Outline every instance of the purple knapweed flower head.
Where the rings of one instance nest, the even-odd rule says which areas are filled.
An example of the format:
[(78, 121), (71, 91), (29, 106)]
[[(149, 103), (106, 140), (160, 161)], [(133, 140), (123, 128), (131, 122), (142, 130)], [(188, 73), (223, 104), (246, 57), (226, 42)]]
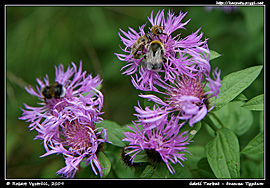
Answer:
[(101, 128), (93, 129), (91, 117), (83, 117), (83, 121), (81, 120), (82, 114), (85, 115), (81, 109), (77, 109), (72, 107), (65, 107), (58, 115), (58, 116), (47, 114), (47, 118), (51, 120), (43, 123), (36, 128), (39, 134), (37, 135), (35, 139), (43, 140), (43, 143), (46, 150), (45, 154), (40, 157), (44, 157), (53, 154), (62, 154), (65, 160), (66, 166), (56, 172), (59, 176), (61, 174), (67, 178), (74, 178), (75, 174), (79, 169), (79, 165), (81, 161), (85, 161), (87, 166), (90, 163), (93, 170), (96, 175), (99, 173), (101, 178), (103, 174), (101, 169), (103, 169), (96, 155), (102, 143), (106, 142), (107, 136), (106, 129)]
[[(49, 81), (48, 75), (45, 75), (44, 82), (37, 78), (38, 86), (36, 86), (36, 91), (30, 86), (25, 88), (28, 93), (32, 95), (36, 96), (43, 102), (39, 103), (42, 107), (31, 107), (25, 104), (24, 105), (27, 110), (23, 110), (23, 115), (20, 119), (24, 120), (31, 121), (30, 126), (31, 130), (35, 128), (36, 124), (40, 123), (43, 114), (52, 113), (56, 113), (68, 106), (75, 106), (85, 112), (85, 115), (91, 117), (93, 122), (96, 122), (102, 119), (98, 115), (102, 114), (101, 109), (103, 106), (103, 96), (101, 92), (96, 89), (102, 82), (99, 76), (93, 77), (91, 74), (87, 75), (86, 71), (82, 72), (82, 63), (81, 61), (78, 71), (75, 63), (71, 63), (73, 67), (68, 67), (65, 72), (62, 64), (55, 68), (55, 77), (54, 81)], [(56, 98), (46, 99), (42, 94), (43, 88), (50, 85), (55, 82), (57, 82), (62, 85), (65, 89), (65, 93), (64, 97), (60, 98)], [(91, 124), (92, 128), (94, 128), (94, 124)]]
[(166, 17), (163, 10), (157, 13), (155, 17), (152, 10), (151, 15), (148, 19), (151, 25), (148, 29), (145, 29), (146, 23), (139, 27), (139, 32), (129, 27), (130, 31), (126, 32), (120, 29), (121, 33), (119, 35), (126, 48), (121, 49), (127, 54), (116, 54), (119, 60), (126, 62), (128, 65), (123, 66), (121, 70), (126, 69), (122, 74), (131, 75), (133, 85), (138, 89), (145, 91), (158, 91), (157, 86), (163, 87), (165, 81), (173, 82), (175, 78), (183, 74), (193, 77), (197, 75), (193, 74), (198, 71), (210, 72), (209, 58), (210, 54), (207, 43), (207, 39), (202, 40), (202, 32), (199, 34), (200, 29), (193, 33), (183, 38), (181, 37), (181, 33), (174, 35), (171, 34), (180, 29), (185, 29), (185, 25), (190, 21), (182, 22), (187, 13), (179, 12), (179, 15), (175, 15), (175, 13), (169, 10)]
[[(124, 132), (125, 138), (122, 140), (129, 142), (129, 145), (125, 147), (125, 151), (129, 151), (124, 155), (133, 155), (130, 159), (132, 163), (137, 154), (144, 150), (147, 155), (149, 160), (154, 163), (162, 162), (163, 161), (166, 165), (169, 171), (173, 174), (175, 171), (170, 162), (174, 164), (179, 163), (183, 166), (181, 161), (188, 160), (184, 156), (187, 151), (187, 145), (189, 145), (188, 135), (189, 136), (187, 131), (183, 132), (179, 132), (183, 124), (178, 124), (178, 120), (172, 116), (169, 121), (167, 116), (161, 119), (149, 121), (148, 123), (138, 121), (138, 123), (133, 122), (135, 128), (127, 126), (132, 132)], [(140, 130), (139, 126), (143, 126)], [(148, 127), (155, 127), (151, 129)]]
[(61, 174), (65, 177), (69, 178), (73, 178), (75, 174), (78, 171), (79, 163), (84, 159), (88, 165), (90, 163), (95, 174), (97, 174), (97, 168), (101, 177), (102, 175), (102, 168), (97, 158), (96, 154), (99, 145), (107, 140), (107, 134), (106, 129), (100, 128), (95, 129), (95, 124), (101, 122), (102, 118), (99, 116), (104, 112), (100, 112), (103, 106), (103, 95), (100, 91), (96, 89), (102, 82), (99, 76), (93, 77), (85, 71), (82, 72), (82, 61), (78, 69), (74, 63), (65, 72), (62, 64), (55, 68), (55, 78), (52, 83), (60, 84), (65, 89), (62, 97), (56, 97), (46, 98), (42, 92), (44, 88), (51, 85), (48, 76), (44, 77), (44, 82), (39, 79), (37, 79), (39, 86), (36, 86), (36, 91), (30, 86), (26, 88), (27, 92), (38, 97), (43, 102), (39, 103), (40, 107), (32, 107), (24, 103), (26, 109), (22, 109), (23, 113), (20, 119), (30, 123), (29, 128), (31, 130), (35, 129), (39, 134), (34, 138), (42, 140), (46, 153), (42, 157), (52, 154), (63, 154), (65, 160), (66, 166), (58, 171), (57, 174)]
[[(198, 74), (196, 78), (185, 76), (183, 76), (176, 79), (173, 85), (168, 85), (166, 89), (164, 100), (161, 99), (154, 95), (145, 95), (141, 94), (140, 97), (145, 98), (158, 104), (162, 107), (158, 108), (150, 109), (148, 107), (144, 110), (140, 107), (136, 107), (135, 110), (139, 113), (135, 115), (142, 121), (145, 122), (151, 121), (151, 119), (156, 119), (160, 118), (165, 114), (174, 113), (179, 114), (175, 117), (182, 120), (188, 121), (190, 126), (193, 126), (194, 123), (201, 121), (210, 110), (212, 110), (215, 105), (215, 101), (210, 108), (210, 105), (208, 99), (213, 97), (217, 98), (220, 91), (221, 83), (220, 76), (220, 72), (216, 68), (214, 72), (213, 71), (214, 80), (209, 77), (206, 78), (206, 82), (203, 83), (204, 74)], [(208, 91), (205, 91), (205, 87), (207, 87)]]

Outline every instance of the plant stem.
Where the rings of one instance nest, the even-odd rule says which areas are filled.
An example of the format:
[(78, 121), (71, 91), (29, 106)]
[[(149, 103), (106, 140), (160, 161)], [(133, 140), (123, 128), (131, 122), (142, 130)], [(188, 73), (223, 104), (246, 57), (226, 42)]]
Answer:
[(210, 113), (218, 122), (222, 127), (222, 128), (226, 127), (224, 125), (220, 120), (214, 113)]
[(206, 116), (205, 117), (203, 120), (204, 121), (216, 132), (218, 131), (218, 129), (209, 117), (208, 115)]

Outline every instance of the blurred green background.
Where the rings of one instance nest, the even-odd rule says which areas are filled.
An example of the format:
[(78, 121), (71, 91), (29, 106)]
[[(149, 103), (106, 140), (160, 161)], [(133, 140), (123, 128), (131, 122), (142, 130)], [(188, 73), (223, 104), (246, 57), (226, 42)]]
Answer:
[[(118, 46), (124, 47), (118, 35), (119, 28), (127, 31), (129, 26), (138, 31), (138, 27), (147, 22), (147, 16), (150, 16), (151, 11), (155, 10), (154, 15), (161, 9), (165, 8), (165, 15), (170, 8), (178, 15), (179, 11), (188, 12), (182, 22), (192, 19), (186, 26), (186, 30), (181, 30), (181, 37), (185, 37), (200, 28), (208, 40), (209, 48), (218, 52), (223, 55), (211, 62), (212, 70), (218, 66), (221, 70), (221, 78), (232, 72), (256, 65), (262, 65), (264, 61), (264, 7), (241, 7), (230, 13), (226, 13), (221, 9), (213, 9), (209, 12), (203, 6), (184, 7), (120, 7), (116, 6), (108, 7), (59, 7), (23, 7), (7, 6), (6, 11), (6, 156), (7, 178), (58, 178), (54, 173), (65, 165), (62, 156), (53, 155), (43, 158), (39, 158), (45, 151), (40, 140), (32, 140), (36, 135), (36, 131), (29, 131), (27, 123), (18, 119), (22, 113), (20, 109), (24, 103), (33, 106), (37, 106), (38, 99), (25, 91), (24, 87), (29, 85), (36, 86), (36, 78), (43, 78), (47, 73), (52, 81), (54, 77), (54, 65), (62, 64), (67, 68), (73, 61), (77, 66), (82, 59), (84, 70), (95, 75), (99, 74), (103, 80), (102, 91), (104, 95), (104, 119), (115, 121), (121, 125), (125, 125), (135, 119), (133, 106), (137, 105), (139, 91), (134, 88), (128, 76), (121, 75), (120, 68), (126, 64), (118, 59), (113, 53), (123, 53)], [(263, 71), (257, 79), (244, 93), (248, 99), (263, 93), (264, 82)], [(240, 145), (245, 146), (259, 131), (259, 120), (263, 115), (258, 112), (253, 112), (254, 118), (254, 124), (245, 137), (240, 138)], [(210, 136), (205, 136), (197, 141), (202, 145), (209, 140)], [(208, 134), (203, 128), (200, 134)], [(146, 29), (151, 26), (148, 22)]]

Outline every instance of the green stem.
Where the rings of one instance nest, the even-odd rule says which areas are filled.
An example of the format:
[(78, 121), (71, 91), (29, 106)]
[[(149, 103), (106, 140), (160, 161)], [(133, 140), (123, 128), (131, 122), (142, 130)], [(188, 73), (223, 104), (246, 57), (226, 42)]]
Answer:
[(214, 113), (210, 113), (218, 122), (222, 127), (222, 128), (226, 127), (224, 125), (220, 120)]
[(203, 120), (204, 121), (216, 132), (218, 131), (218, 129), (209, 117), (208, 115), (206, 116), (205, 117)]

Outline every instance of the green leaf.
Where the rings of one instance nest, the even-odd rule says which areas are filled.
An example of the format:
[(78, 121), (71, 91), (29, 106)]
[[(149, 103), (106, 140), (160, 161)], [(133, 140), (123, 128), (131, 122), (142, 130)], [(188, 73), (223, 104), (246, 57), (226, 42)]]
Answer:
[[(147, 157), (147, 155), (144, 149), (143, 151), (142, 151), (135, 156), (133, 160), (133, 163), (137, 163), (148, 162)], [(131, 157), (133, 156), (132, 154)]]
[[(85, 163), (87, 163), (82, 161), (80, 164), (80, 169), (78, 175), (76, 174), (79, 178), (86, 178), (90, 179), (94, 178), (95, 179), (100, 178), (100, 174), (96, 175), (95, 174), (90, 164), (89, 163), (86, 167)], [(107, 176), (111, 169), (111, 165), (110, 161), (107, 157), (103, 152), (98, 152), (97, 157), (99, 161), (102, 168), (105, 168), (103, 169), (102, 170), (103, 174), (102, 178), (105, 178)], [(97, 171), (98, 172), (99, 172), (95, 165), (94, 165)]]
[(239, 144), (238, 139), (234, 132), (229, 129), (225, 128), (224, 128), (217, 130), (217, 134), (215, 138), (207, 143), (205, 146), (206, 153), (208, 162), (212, 170), (217, 178), (239, 178), (240, 176), (240, 159)]
[(103, 174), (102, 178), (105, 178), (109, 173), (111, 169), (111, 165), (110, 161), (107, 157), (103, 152), (99, 152), (97, 155), (97, 157), (100, 163), (102, 168), (103, 168), (102, 170)]
[[(243, 91), (257, 78), (261, 71), (263, 66), (255, 66), (246, 69), (235, 72), (232, 73), (224, 77), (222, 81), (221, 80), (221, 85), (219, 97), (216, 102), (215, 109), (214, 107), (213, 111), (217, 110), (221, 108), (236, 97)], [(215, 98), (210, 98), (210, 102), (214, 103)]]
[[(253, 123), (253, 115), (251, 111), (244, 108), (240, 107), (244, 102), (240, 101), (235, 101), (237, 102), (231, 102), (226, 105), (218, 111), (212, 112), (221, 122), (224, 126), (225, 127), (230, 129), (236, 133), (236, 135), (240, 136), (247, 132), (249, 130)], [(212, 120), (215, 125), (218, 125), (219, 123), (216, 119), (211, 117)]]
[(260, 94), (262, 95), (259, 95), (251, 99), (242, 106), (243, 107), (250, 110), (257, 111), (263, 111), (264, 109), (264, 94)]
[(191, 170), (196, 170), (198, 165), (198, 163), (202, 158), (206, 157), (204, 150), (204, 146), (202, 145), (195, 145), (191, 144), (188, 148), (188, 151), (193, 155), (188, 155), (184, 156), (188, 159), (185, 162), (185, 168), (186, 166)]
[[(96, 179), (101, 177), (99, 175), (95, 175), (92, 169), (91, 165), (88, 165), (86, 166), (85, 167), (80, 169), (79, 171), (75, 176), (75, 178), (80, 178), (81, 180), (82, 178), (85, 179), (83, 178), (91, 179), (89, 178), (93, 179), (91, 178)], [(85, 165), (81, 162), (80, 165), (81, 166)]]
[(147, 165), (143, 171), (140, 176), (140, 178), (151, 178), (155, 171), (154, 166), (150, 165)]
[(242, 93), (240, 94), (235, 98), (234, 97), (233, 101), (244, 101), (248, 100), (246, 96)]
[(262, 160), (245, 160), (241, 161), (241, 178), (246, 179), (261, 179), (265, 178), (264, 175), (264, 169), (265, 167), (263, 158), (262, 156)]
[(210, 60), (211, 60), (215, 59), (221, 56), (222, 55), (217, 52), (213, 50), (210, 50)]
[[(145, 150), (140, 151), (137, 155), (136, 153), (136, 152), (128, 155), (131, 157), (133, 157), (133, 155), (134, 155), (136, 154), (136, 155), (132, 161), (134, 162), (132, 163), (138, 163), (149, 162), (147, 158), (147, 154), (146, 154)], [(123, 151), (126, 153), (131, 152), (129, 151)]]
[(197, 122), (197, 123), (193, 125), (193, 127), (188, 126), (184, 126), (181, 128), (182, 132), (187, 131), (188, 131), (189, 137), (188, 136), (189, 141), (191, 139), (197, 134), (201, 127), (201, 122)]
[(248, 144), (241, 152), (243, 154), (254, 154), (263, 153), (264, 151), (264, 132), (260, 132), (256, 137), (251, 140)]
[(184, 167), (178, 163), (174, 164), (171, 164), (175, 171), (174, 175), (173, 173), (172, 175), (170, 171), (169, 171), (165, 163), (162, 163), (164, 162), (158, 164), (154, 172), (154, 173), (151, 178), (168, 178), (170, 179), (175, 178), (179, 179), (188, 178), (192, 178), (192, 177), (187, 167)]
[(134, 177), (137, 178), (141, 178), (142, 173), (149, 164), (150, 163), (142, 163), (139, 165), (135, 167), (137, 168), (134, 168)]
[(171, 174), (168, 170), (169, 176), (168, 174), (168, 178), (186, 179), (192, 178), (192, 176), (188, 168), (185, 165), (184, 167), (177, 163), (176, 164), (172, 164), (173, 168), (175, 169), (175, 173), (173, 174)]
[(189, 135), (189, 139), (191, 139), (197, 134), (201, 127), (201, 122), (197, 122), (192, 128), (189, 133), (191, 133)]
[(262, 112), (259, 112), (259, 126), (260, 130), (259, 128), (260, 131), (264, 131), (264, 111), (260, 111)]
[(124, 136), (122, 127), (116, 123), (112, 121), (107, 120), (103, 120), (101, 123), (96, 124), (96, 126), (97, 128), (102, 127), (106, 129), (107, 129), (108, 139), (106, 139), (112, 143), (110, 144), (120, 147), (124, 147), (125, 145), (123, 141), (122, 143), (122, 139), (124, 139)]
[(207, 160), (207, 158), (202, 158), (198, 163), (198, 172), (201, 178), (205, 178), (208, 179), (206, 178), (210, 179), (209, 178), (213, 179), (216, 178), (211, 169)]
[(159, 179), (166, 178), (178, 178), (176, 179), (185, 178), (192, 178), (192, 177), (187, 167), (184, 167), (179, 164), (180, 163), (172, 164), (173, 169), (174, 167), (175, 173), (173, 174), (171, 174), (167, 167), (165, 163), (161, 162), (156, 167), (152, 165), (147, 165), (143, 172), (141, 173), (140, 178), (148, 178), (146, 179), (154, 178), (152, 179), (159, 178)]

